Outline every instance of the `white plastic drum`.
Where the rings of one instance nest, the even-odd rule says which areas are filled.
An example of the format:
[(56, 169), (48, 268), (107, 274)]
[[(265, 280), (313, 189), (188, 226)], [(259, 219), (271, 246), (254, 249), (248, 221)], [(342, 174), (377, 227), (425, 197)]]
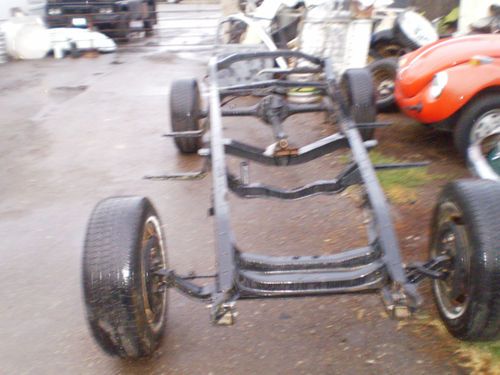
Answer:
[(39, 59), (45, 57), (51, 48), (50, 38), (47, 30), (39, 17), (25, 16), (18, 16), (2, 24), (2, 30), (5, 36), (6, 48), (7, 53), (14, 59)]
[(51, 41), (47, 29), (41, 25), (29, 24), (23, 26), (18, 32), (14, 41), (14, 57), (20, 59), (27, 60), (44, 58), (51, 49)]

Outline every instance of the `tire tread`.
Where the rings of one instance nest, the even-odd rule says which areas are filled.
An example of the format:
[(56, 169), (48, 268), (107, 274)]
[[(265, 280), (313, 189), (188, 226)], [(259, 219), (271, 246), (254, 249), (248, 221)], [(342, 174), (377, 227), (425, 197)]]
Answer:
[(452, 333), (460, 339), (478, 341), (500, 339), (500, 183), (486, 180), (465, 180), (454, 181), (447, 185), (441, 195), (440, 202), (449, 199), (458, 204), (463, 213), (463, 220), (468, 231), (471, 243), (475, 245), (471, 258), (471, 276), (473, 292), (472, 300), (468, 307), (469, 311), (465, 313), (467, 321), (462, 322), (456, 327), (451, 327)]
[[(200, 103), (198, 86), (196, 80), (192, 79), (181, 79), (173, 82), (171, 86), (170, 95), (170, 108), (171, 124), (173, 132), (192, 131), (200, 129), (199, 123)], [(173, 139), (179, 151), (183, 153), (195, 153), (201, 148), (201, 137), (182, 137)]]
[[(133, 273), (136, 252), (134, 248), (138, 243), (144, 216), (154, 214), (154, 209), (146, 198), (140, 197), (118, 197), (106, 199), (98, 203), (92, 213), (88, 224), (84, 247), (82, 277), (87, 316), (91, 330), (97, 342), (106, 353), (122, 357), (135, 358), (150, 355), (157, 345), (161, 337), (150, 337), (143, 332), (144, 324), (138, 304), (139, 299), (134, 288), (135, 282), (140, 275)], [(130, 279), (125, 279), (121, 273), (124, 268), (130, 270)]]
[[(368, 123), (375, 122), (377, 114), (375, 100), (375, 92), (372, 80), (371, 74), (367, 68), (357, 68), (355, 69), (349, 69), (344, 72), (341, 82), (341, 87), (343, 88), (346, 101), (352, 116), (355, 123)], [(364, 141), (365, 140), (372, 139), (374, 135), (375, 130), (373, 129), (358, 129)]]

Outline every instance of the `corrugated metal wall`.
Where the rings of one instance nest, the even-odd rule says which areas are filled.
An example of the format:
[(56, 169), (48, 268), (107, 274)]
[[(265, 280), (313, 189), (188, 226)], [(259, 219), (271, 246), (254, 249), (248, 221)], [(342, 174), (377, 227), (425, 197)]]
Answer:
[(162, 3), (159, 2), (157, 8), (158, 24), (156, 25), (154, 35), (148, 39), (146, 45), (155, 48), (160, 47), (165, 50), (179, 51), (196, 50), (205, 50), (213, 48), (217, 25), (221, 17), (221, 9), (220, 2), (215, 0), (184, 0), (176, 4)]

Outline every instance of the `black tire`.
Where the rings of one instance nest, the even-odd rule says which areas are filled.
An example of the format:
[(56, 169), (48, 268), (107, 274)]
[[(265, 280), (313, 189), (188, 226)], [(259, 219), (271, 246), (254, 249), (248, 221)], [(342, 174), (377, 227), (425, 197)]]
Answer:
[[(376, 113), (375, 92), (370, 71), (364, 68), (358, 69), (349, 69), (344, 72), (341, 79), (340, 86), (347, 109), (350, 113), (355, 123), (372, 123), (376, 121)], [(364, 141), (374, 138), (375, 128), (370, 129), (358, 129)]]
[(370, 44), (370, 56), (375, 59), (380, 59), (392, 57), (399, 57), (409, 52), (409, 49), (400, 44), (400, 42), (395, 38), (393, 28), (388, 30), (384, 30), (374, 33), (372, 36)]
[(83, 261), (83, 290), (88, 322), (94, 337), (99, 345), (106, 353), (126, 358), (136, 358), (150, 356), (158, 346), (164, 333), (167, 305), (167, 289), (162, 285), (163, 281), (160, 276), (154, 274), (155, 270), (167, 267), (166, 257), (159, 219), (149, 200), (142, 197), (113, 197), (99, 202), (92, 213), (88, 225), (84, 244)]
[(460, 180), (448, 184), (442, 192), (434, 212), (431, 230), (430, 253), (431, 258), (441, 254), (452, 256), (448, 279), (443, 281), (433, 280), (433, 290), (436, 303), (440, 315), (449, 332), (457, 338), (474, 341), (485, 340), (494, 340), (500, 338), (500, 197), (500, 183), (487, 180)]
[(397, 41), (394, 41), (389, 44), (378, 43), (373, 46), (373, 49), (370, 50), (370, 55), (375, 59), (379, 59), (395, 57), (394, 58), (400, 57), (407, 53), (411, 51), (411, 50), (400, 45)]
[(398, 58), (384, 58), (386, 59), (377, 60), (370, 64), (368, 67), (371, 73), (376, 92), (376, 107), (379, 112), (389, 112), (393, 111), (397, 108), (394, 93), (394, 88), (398, 65)]
[(119, 22), (114, 26), (114, 30), (111, 33), (111, 37), (118, 43), (128, 43), (130, 39), (131, 28), (130, 27), (130, 23), (128, 19), (126, 19)]
[[(197, 81), (193, 79), (183, 79), (172, 82), (170, 93), (170, 108), (171, 124), (173, 132), (193, 131), (200, 130), (200, 96)], [(183, 153), (195, 153), (201, 148), (202, 142), (202, 137), (181, 137), (173, 139), (179, 151)]]
[[(462, 157), (466, 158), (468, 148), (471, 141), (475, 140), (487, 133), (491, 130), (490, 127), (498, 126), (498, 121), (500, 121), (500, 98), (500, 92), (481, 95), (469, 102), (463, 109), (458, 119), (457, 124), (454, 130), (454, 142), (457, 149), (462, 156)], [(492, 116), (497, 120), (488, 124), (481, 121), (487, 117)]]

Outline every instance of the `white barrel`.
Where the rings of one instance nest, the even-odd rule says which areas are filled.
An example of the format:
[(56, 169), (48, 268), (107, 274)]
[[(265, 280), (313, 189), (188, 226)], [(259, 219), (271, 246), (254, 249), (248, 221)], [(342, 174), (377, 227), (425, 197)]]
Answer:
[(2, 24), (2, 29), (5, 35), (6, 53), (15, 59), (39, 59), (45, 57), (51, 48), (49, 33), (39, 17), (29, 16), (18, 16), (7, 21)]
[(51, 49), (50, 37), (46, 28), (40, 25), (32, 24), (27, 24), (22, 27), (17, 34), (14, 41), (14, 49), (13, 53), (16, 58), (25, 60), (40, 59), (45, 57)]

